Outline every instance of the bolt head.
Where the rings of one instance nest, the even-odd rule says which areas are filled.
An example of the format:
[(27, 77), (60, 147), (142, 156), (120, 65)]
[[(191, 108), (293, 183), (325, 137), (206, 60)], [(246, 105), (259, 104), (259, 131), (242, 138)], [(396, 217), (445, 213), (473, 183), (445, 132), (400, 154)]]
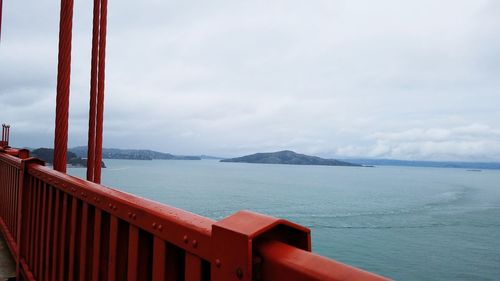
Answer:
[(243, 270), (241, 268), (237, 268), (236, 273), (236, 275), (238, 279), (242, 279), (243, 277)]

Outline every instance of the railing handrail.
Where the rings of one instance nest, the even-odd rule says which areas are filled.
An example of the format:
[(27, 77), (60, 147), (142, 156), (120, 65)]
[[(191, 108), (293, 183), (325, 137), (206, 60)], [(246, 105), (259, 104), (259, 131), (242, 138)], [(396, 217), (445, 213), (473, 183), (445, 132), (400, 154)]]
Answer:
[[(153, 235), (155, 246), (158, 238), (186, 252), (186, 280), (202, 280), (202, 261), (210, 266), (211, 280), (234, 280), (235, 273), (238, 280), (325, 280), (330, 281), (353, 280), (387, 280), (386, 278), (354, 268), (310, 252), (310, 229), (283, 220), (245, 211), (241, 211), (220, 221), (216, 221), (173, 207), (59, 172), (44, 166), (42, 162), (27, 157), (26, 153), (13, 149), (0, 149), (0, 167), (11, 167), (17, 171), (15, 176), (11, 170), (10, 180), (17, 186), (15, 191), (9, 187), (7, 180), (0, 180), (0, 192), (8, 192), (13, 204), (9, 214), (20, 214), (11, 220), (10, 226), (17, 230), (7, 229), (9, 225), (4, 224), (0, 225), (3, 232), (11, 236), (17, 233), (19, 237), (8, 237), (9, 245), (17, 261), (19, 270), (28, 280), (34, 279), (32, 271), (38, 274), (49, 273), (43, 271), (43, 265), (37, 265), (38, 270), (30, 268), (30, 264), (37, 261), (37, 251), (29, 253), (30, 249), (19, 250), (21, 246), (29, 248), (28, 245), (20, 245), (25, 238), (21, 237), (27, 228), (29, 232), (38, 231), (48, 234), (50, 230), (36, 225), (37, 209), (49, 206), (51, 201), (63, 196), (68, 202), (72, 202), (71, 219), (66, 218), (67, 222), (83, 223), (75, 219), (77, 207), (82, 212), (82, 203), (114, 218), (115, 222), (114, 231), (118, 231), (118, 219), (128, 225), (126, 234), (129, 240), (129, 251), (138, 251), (139, 229)], [(32, 185), (35, 180), (44, 184), (43, 193), (30, 191), (30, 187), (42, 190), (40, 185)], [(22, 210), (27, 210), (31, 222), (21, 222), (25, 215)], [(75, 236), (75, 226), (71, 226), (72, 244)], [(140, 262), (137, 257), (129, 256), (129, 261)], [(130, 274), (137, 276), (137, 264)], [(158, 262), (154, 261), (153, 270), (158, 269)], [(36, 206), (21, 206), (32, 202)], [(0, 212), (0, 222), (5, 220)], [(30, 257), (21, 256), (26, 252)], [(23, 190), (30, 195), (22, 195)], [(79, 231), (85, 227), (80, 224)], [(164, 276), (164, 272), (160, 274), (154, 276)], [(134, 236), (137, 241), (130, 241)], [(159, 260), (166, 261), (164, 256)], [(16, 183), (16, 175), (20, 182)], [(14, 223), (19, 218), (19, 224)], [(195, 273), (191, 273), (192, 266)]]
[(318, 281), (339, 281), (343, 280), (356, 281), (379, 281), (387, 279), (366, 271), (361, 270), (353, 267), (321, 256), (316, 254), (299, 249), (278, 241), (268, 241), (257, 246), (257, 251), (264, 261), (262, 268), (262, 274), (271, 280), (278, 280), (297, 281), (301, 280)]
[[(71, 193), (71, 195), (87, 203), (103, 210), (131, 224), (148, 231), (188, 251), (192, 251), (199, 256), (207, 260), (211, 259), (209, 243), (211, 232), (211, 227), (215, 222), (214, 220), (186, 211), (150, 200), (76, 177), (62, 173), (42, 165), (33, 164), (28, 166), (28, 173), (48, 183), (62, 191)], [(182, 232), (198, 241), (199, 247), (194, 250), (187, 245), (178, 237), (171, 237), (178, 233), (173, 233), (172, 228), (168, 228), (173, 225), (179, 228), (176, 232)], [(169, 231), (162, 231), (165, 229), (169, 229)], [(156, 227), (152, 226), (156, 223)]]

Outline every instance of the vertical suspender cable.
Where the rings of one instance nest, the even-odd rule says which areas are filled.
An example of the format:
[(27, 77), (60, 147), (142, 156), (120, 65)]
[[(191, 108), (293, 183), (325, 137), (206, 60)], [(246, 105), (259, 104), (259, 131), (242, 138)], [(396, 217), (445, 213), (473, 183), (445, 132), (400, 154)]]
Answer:
[(73, 0), (61, 0), (60, 20), (59, 41), (58, 67), (57, 82), (56, 112), (55, 129), (54, 154), (54, 169), (64, 173), (66, 172), (67, 150), (69, 101), (70, 87), (71, 57), (72, 24), (73, 16)]
[(99, 42), (99, 38), (100, 10), (100, 0), (94, 0), (93, 21), (93, 29), (91, 63), (90, 97), (89, 116), (88, 146), (87, 157), (87, 180), (94, 181), (95, 146), (96, 128), (96, 117), (97, 95), (97, 85), (98, 63), (98, 54), (99, 50), (98, 46)]
[(96, 136), (95, 147), (94, 182), (100, 183), (101, 179), (102, 148), (103, 136), (102, 137), (103, 129), (104, 96), (105, 68), (105, 58), (107, 22), (107, 0), (101, 0), (101, 11), (100, 20), (99, 53), (98, 83), (97, 104)]

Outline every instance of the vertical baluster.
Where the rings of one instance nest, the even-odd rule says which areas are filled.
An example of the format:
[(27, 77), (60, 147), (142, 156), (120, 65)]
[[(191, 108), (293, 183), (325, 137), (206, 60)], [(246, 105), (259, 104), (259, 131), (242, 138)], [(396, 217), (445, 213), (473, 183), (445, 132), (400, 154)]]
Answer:
[(108, 274), (108, 281), (115, 281), (116, 273), (116, 259), (117, 245), (118, 223), (118, 218), (114, 216), (111, 216), (110, 221), (109, 247)]
[(88, 204), (85, 202), (83, 202), (82, 212), (81, 225), (81, 233), (80, 254), (79, 275), (79, 280), (82, 281), (87, 280), (85, 279), (86, 267), (87, 244), (87, 234), (88, 228), (87, 230), (88, 222)]
[(51, 265), (50, 262), (51, 254), (50, 254), (53, 246), (51, 237), (53, 234), (52, 224), (53, 220), (53, 193), (54, 189), (50, 186), (48, 186), (48, 203), (47, 218), (46, 237), (45, 256), (44, 279), (46, 280), (50, 280), (49, 277), (49, 270)]
[(8, 176), (7, 195), (7, 214), (5, 218), (5, 224), (7, 225), (7, 229), (10, 233), (10, 223), (11, 199), (11, 184), (12, 180), (11, 179), (11, 169), (9, 166), (8, 172)]
[(53, 245), (51, 261), (52, 261), (52, 267), (51, 274), (49, 280), (56, 280), (57, 274), (58, 265), (60, 266), (57, 261), (58, 261), (58, 251), (59, 235), (61, 231), (60, 225), (62, 221), (61, 218), (62, 217), (60, 207), (60, 201), (63, 199), (60, 197), (61, 191), (55, 188), (55, 203), (54, 212), (53, 235)]
[(6, 197), (6, 205), (5, 214), (3, 218), (5, 225), (6, 223), (7, 229), (8, 230), (9, 230), (10, 218), (9, 219), (10, 213), (10, 181), (11, 183), (10, 176), (10, 167), (8, 167), (7, 170), (6, 180), (7, 184), (5, 185)]
[(32, 202), (32, 185), (33, 177), (29, 175), (25, 183), (27, 187), (23, 193), (26, 199), (25, 212), (25, 216), (23, 220), (25, 227), (23, 235), (23, 242), (22, 240), (24, 251), (24, 258), (27, 263), (30, 257), (30, 253), (29, 242), (32, 237), (31, 232), (31, 215), (33, 207)]
[[(3, 161), (2, 163), (0, 160), (0, 193), (1, 191), (3, 195), (4, 193), (4, 178), (5, 178), (3, 173), (4, 169)], [(5, 204), (4, 199), (6, 198), (3, 196), (1, 197), (0, 198), (0, 219), (2, 219), (4, 215), (3, 216), (3, 212)]]
[(18, 219), (19, 197), (20, 188), (19, 185), (20, 181), (18, 180), (20, 179), (19, 174), (20, 174), (18, 169), (14, 170), (16, 171), (15, 176), (16, 176), (15, 185), (16, 186), (15, 191), (15, 198), (14, 204), (15, 202), (14, 215), (14, 226), (13, 230), (14, 234), (14, 237), (17, 244), (18, 230)]
[(185, 261), (185, 281), (201, 281), (201, 259), (198, 257), (188, 252), (186, 252)]
[[(4, 180), (5, 182), (4, 167), (3, 162), (0, 162), (0, 191), (3, 195), (5, 192), (5, 188), (4, 190), (5, 185)], [(0, 219), (3, 219), (4, 215), (5, 201), (5, 197), (3, 196), (1, 197), (0, 198)]]
[(128, 256), (128, 269), (127, 280), (129, 281), (138, 280), (138, 264), (139, 246), (138, 248), (139, 242), (139, 229), (135, 226), (130, 224), (129, 229), (129, 233)]
[(41, 218), (42, 194), (41, 183), (39, 179), (36, 184), (37, 196), (37, 209), (35, 210), (36, 214), (35, 223), (35, 237), (34, 246), (35, 254), (33, 263), (31, 267), (32, 270), (34, 275), (38, 278), (38, 271), (37, 271), (39, 259), (40, 251), (40, 232), (41, 224), (40, 226)]
[(11, 171), (11, 191), (11, 199), (10, 220), (10, 230), (11, 234), (15, 241), (15, 214), (17, 209), (16, 208), (16, 184), (17, 180), (15, 177), (16, 168), (12, 166)]
[(161, 239), (155, 236), (154, 238), (153, 247), (153, 270), (152, 268), (153, 276), (153, 281), (164, 281), (166, 278), (165, 270), (166, 268), (165, 263), (166, 265), (166, 242)]
[(101, 241), (101, 225), (102, 213), (100, 209), (96, 208), (95, 211), (94, 231), (93, 248), (93, 256), (94, 256), (92, 264), (92, 280), (94, 281), (98, 281), (99, 279), (99, 273), (100, 257), (101, 251), (100, 253)]
[(34, 259), (35, 255), (34, 243), (36, 235), (36, 230), (35, 225), (37, 210), (37, 192), (36, 183), (39, 179), (33, 178), (31, 182), (31, 192), (32, 196), (31, 200), (32, 202), (31, 204), (32, 206), (30, 214), (30, 232), (29, 239), (30, 237), (29, 244), (29, 259), (28, 263), (31, 269), (33, 268)]
[(70, 234), (69, 255), (69, 267), (68, 280), (70, 281), (74, 280), (75, 255), (76, 233), (76, 227), (77, 221), (76, 223), (77, 213), (77, 203), (78, 205), (77, 198), (73, 195), (72, 200), (71, 218), (70, 221)]
[[(1, 191), (3, 195), (4, 193), (4, 177), (3, 173), (4, 167), (3, 162), (0, 161), (0, 193)], [(2, 197), (4, 196), (0, 197), (0, 218), (3, 218), (4, 197)]]
[(63, 281), (67, 280), (64, 278), (65, 273), (65, 264), (67, 264), (65, 255), (67, 235), (67, 222), (68, 200), (68, 196), (65, 192), (63, 194), (62, 212), (61, 229), (60, 246), (59, 261), (58, 263), (60, 267), (59, 270), (59, 276), (58, 280)]
[(39, 246), (39, 254), (37, 262), (37, 278), (38, 280), (42, 280), (43, 276), (44, 262), (45, 237), (46, 221), (47, 199), (47, 185), (44, 183), (41, 184), (42, 194), (42, 208), (40, 209), (41, 217), (40, 239)]
[(6, 187), (7, 197), (6, 195), (7, 201), (7, 207), (5, 219), (5, 223), (7, 227), (7, 229), (10, 233), (11, 228), (10, 224), (11, 206), (11, 200), (12, 202), (11, 196), (11, 192), (12, 184), (11, 186), (12, 181), (11, 176), (11, 168), (10, 166), (7, 170), (8, 176), (7, 174), (8, 183)]

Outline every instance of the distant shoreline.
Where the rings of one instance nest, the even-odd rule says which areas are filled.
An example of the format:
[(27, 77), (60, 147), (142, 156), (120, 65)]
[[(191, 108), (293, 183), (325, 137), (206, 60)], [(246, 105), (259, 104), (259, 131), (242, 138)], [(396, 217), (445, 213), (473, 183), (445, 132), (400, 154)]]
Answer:
[(343, 159), (343, 161), (349, 161), (352, 163), (368, 166), (391, 166), (414, 167), (444, 168), (450, 168), (480, 170), (500, 170), (500, 162), (465, 162), (443, 161), (417, 161), (405, 160), (383, 159)]
[[(295, 153), (303, 159), (296, 158), (295, 162), (288, 162), (284, 159), (272, 158), (272, 156), (266, 160), (246, 159), (240, 159), (251, 155), (233, 158), (228, 158), (205, 155), (177, 155), (145, 149), (131, 149), (103, 148), (103, 159), (140, 160), (217, 160), (223, 162), (258, 163), (267, 164), (313, 165), (328, 166), (346, 166), (367, 167), (388, 166), (411, 167), (448, 168), (453, 168), (471, 170), (500, 170), (500, 162), (477, 162), (455, 161), (430, 161), (420, 160), (416, 161), (410, 160), (384, 159), (354, 158), (350, 159), (346, 158), (332, 159), (327, 159), (315, 156), (312, 156)], [(87, 156), (87, 147), (81, 146), (77, 147), (69, 148), (68, 151), (76, 155), (75, 163), (68, 162), (68, 164), (73, 164), (73, 167), (83, 167), (85, 166), (82, 160), (85, 160)], [(267, 153), (256, 153), (252, 155), (262, 155)], [(39, 158), (51, 158), (49, 156)], [(328, 163), (328, 161), (338, 161)], [(293, 151), (288, 151), (294, 153)]]

